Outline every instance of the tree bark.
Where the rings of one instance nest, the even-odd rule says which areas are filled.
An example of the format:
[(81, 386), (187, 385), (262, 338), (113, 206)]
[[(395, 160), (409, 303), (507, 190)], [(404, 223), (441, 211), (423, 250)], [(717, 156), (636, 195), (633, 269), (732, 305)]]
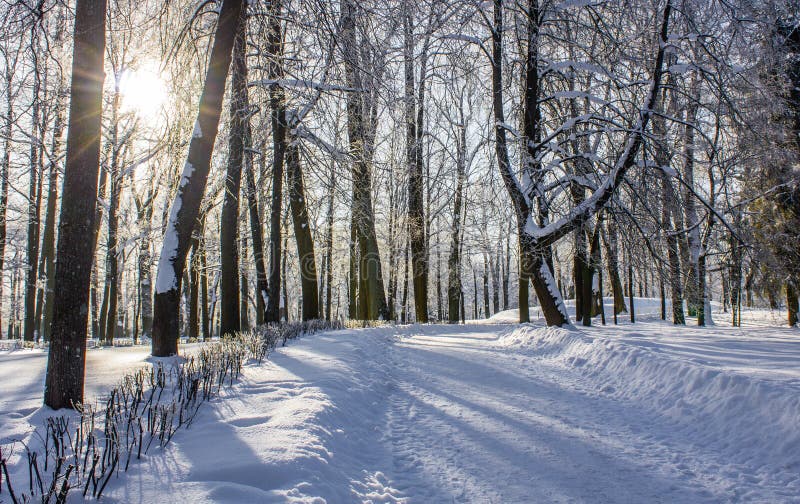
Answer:
[(25, 341), (34, 341), (36, 334), (35, 302), (36, 298), (38, 271), (40, 209), (39, 204), (39, 177), (40, 171), (39, 154), (40, 106), (41, 70), (39, 66), (39, 58), (38, 33), (42, 19), (40, 14), (31, 27), (31, 39), (30, 46), (33, 59), (33, 77), (31, 115), (31, 133), (29, 167), (30, 171), (28, 199), (26, 273), (24, 305), (24, 316), (23, 337)]
[(396, 193), (395, 178), (395, 171), (392, 167), (389, 172), (387, 187), (389, 199), (388, 235), (389, 257), (388, 261), (389, 267), (389, 274), (387, 298), (387, 308), (389, 312), (389, 319), (393, 321), (396, 320), (397, 288), (399, 270), (396, 266), (397, 260), (397, 250), (396, 243), (399, 232), (399, 219), (398, 202)]
[[(268, 296), (268, 291), (267, 272), (265, 264), (263, 246), (263, 237), (261, 225), (261, 220), (255, 183), (254, 168), (252, 161), (246, 155), (245, 162), (245, 177), (249, 211), (249, 219), (251, 234), (251, 239), (253, 254), (256, 270), (256, 322), (258, 326), (265, 322), (266, 301)], [(252, 138), (248, 132), (247, 139)]]
[(326, 273), (325, 320), (332, 321), (332, 294), (333, 272), (333, 265), (332, 261), (333, 257), (334, 218), (334, 199), (336, 187), (335, 182), (336, 176), (334, 167), (332, 168), (331, 175), (331, 185), (328, 200), (327, 223), (326, 250), (326, 262), (327, 266)]
[(101, 120), (102, 116), (103, 62), (105, 37), (106, 0), (77, 0), (75, 8), (74, 42), (70, 98), (69, 126), (58, 245), (52, 337), (49, 353), (44, 396), (44, 404), (54, 409), (71, 408), (83, 401), (83, 392), (89, 287), (94, 247), (91, 239), (94, 224), (93, 220), (97, 198), (97, 180), (99, 168)]
[[(239, 317), (239, 331), (247, 331), (250, 329), (249, 314), (249, 286), (247, 270), (244, 264), (241, 264), (239, 268), (240, 279), (239, 282), (239, 307), (238, 311)], [(245, 233), (241, 233), (240, 244), (240, 249), (239, 258), (247, 257), (247, 238)]]
[(672, 218), (672, 211), (674, 198), (671, 184), (667, 178), (666, 174), (662, 173), (662, 192), (663, 196), (662, 211), (662, 221), (667, 234), (666, 239), (667, 244), (668, 262), (671, 296), (673, 323), (677, 325), (685, 325), (685, 320), (683, 306), (682, 285), (678, 239), (671, 226)]
[(689, 101), (686, 112), (686, 119), (684, 127), (684, 164), (683, 169), (684, 193), (683, 197), (684, 221), (684, 227), (687, 231), (687, 270), (686, 289), (687, 311), (690, 316), (697, 316), (703, 305), (702, 293), (700, 292), (699, 261), (701, 252), (700, 233), (699, 227), (700, 223), (696, 205), (696, 198), (694, 194), (695, 134), (695, 125), (699, 105), (700, 79), (694, 74), (690, 86)]
[[(53, 311), (55, 272), (56, 217), (59, 187), (58, 177), (60, 169), (55, 161), (60, 156), (62, 145), (62, 138), (64, 127), (64, 117), (65, 113), (63, 101), (64, 91), (59, 84), (56, 113), (51, 152), (52, 159), (49, 168), (48, 195), (42, 245), (42, 267), (45, 284), (43, 297), (42, 318), (40, 325), (42, 338), (45, 342), (50, 340), (51, 327)], [(2, 260), (0, 260), (0, 271), (2, 271)], [(0, 254), (4, 253), (0, 249)]]
[(628, 289), (630, 309), (630, 319), (631, 323), (635, 323), (635, 315), (634, 292), (634, 282), (633, 269), (632, 256), (630, 250), (628, 253)]
[(105, 321), (105, 327), (101, 327), (101, 333), (109, 344), (113, 344), (117, 322), (118, 276), (117, 240), (118, 226), (118, 215), (121, 186), (121, 176), (119, 172), (119, 162), (121, 146), (119, 142), (119, 110), (121, 97), (119, 83), (120, 75), (115, 75), (115, 88), (112, 106), (111, 129), (111, 157), (109, 167), (110, 192), (108, 205), (107, 228), (106, 273), (103, 306), (101, 313), (101, 326)]
[(198, 313), (199, 293), (200, 245), (200, 236), (203, 229), (199, 229), (192, 235), (191, 253), (189, 261), (189, 281), (188, 320), (188, 329), (187, 334), (188, 338), (197, 339), (200, 335)]
[(359, 319), (358, 304), (358, 295), (359, 291), (358, 280), (358, 248), (355, 221), (355, 214), (353, 214), (351, 220), (351, 229), (349, 247), (348, 293), (349, 297), (348, 309), (349, 319)]
[(788, 314), (788, 325), (791, 327), (795, 327), (798, 322), (798, 297), (797, 290), (793, 281), (789, 280), (786, 284), (786, 294)]
[(461, 229), (464, 185), (466, 178), (466, 126), (464, 118), (463, 104), (460, 104), (461, 120), (459, 127), (459, 135), (456, 168), (456, 187), (453, 206), (453, 216), (451, 236), (451, 247), (448, 262), (448, 323), (457, 323), (459, 318), (459, 304), (463, 296), (461, 278)]
[[(282, 239), (281, 230), (282, 203), (283, 199), (282, 188), (284, 173), (287, 128), (285, 94), (283, 89), (278, 83), (272, 83), (269, 88), (273, 147), (272, 193), (270, 213), (269, 261), (268, 280), (268, 292), (265, 322), (278, 322), (282, 319), (280, 312)], [(270, 60), (267, 73), (269, 79), (276, 81), (283, 78), (283, 36), (281, 24), (282, 0), (277, 0), (270, 3), (267, 47)]]
[(614, 315), (627, 311), (624, 298), (622, 282), (620, 280), (616, 225), (609, 221), (607, 227), (607, 231), (603, 237), (603, 243), (605, 248), (607, 267), (614, 300)]
[(345, 75), (348, 88), (347, 95), (347, 128), (351, 154), (354, 160), (352, 164), (353, 202), (353, 218), (358, 245), (359, 259), (358, 269), (359, 279), (359, 293), (364, 302), (358, 310), (362, 318), (371, 320), (388, 319), (388, 309), (386, 303), (380, 257), (375, 230), (375, 222), (372, 204), (371, 174), (372, 154), (370, 133), (366, 128), (366, 120), (371, 107), (365, 106), (359, 54), (356, 41), (355, 25), (356, 7), (352, 0), (342, 0), (341, 40), (345, 63)]
[(493, 261), (490, 255), (490, 266), (492, 278), (492, 313), (495, 314), (500, 311), (500, 276), (499, 265), (501, 261), (500, 248), (499, 241)]
[(474, 319), (477, 320), (479, 316), (479, 306), (478, 308), (479, 300), (478, 289), (477, 274), (475, 269), (473, 265), (472, 269), (473, 277), (473, 290), (474, 294), (473, 299), (473, 311)]
[(172, 204), (159, 262), (154, 301), (154, 314), (152, 352), (154, 356), (170, 356), (178, 353), (180, 285), (190, 244), (192, 233), (195, 229), (201, 203), (205, 190), (213, 148), (218, 130), (226, 79), (231, 60), (233, 43), (244, 6), (243, 0), (223, 0), (216, 29), (203, 91), (201, 95), (198, 115), (190, 143), (186, 162), (175, 199)]
[(485, 319), (490, 317), (489, 285), (489, 267), (487, 254), (484, 250), (483, 255), (483, 306), (484, 308), (483, 313)]
[(408, 292), (409, 254), (409, 246), (407, 240), (404, 245), (404, 265), (403, 288), (402, 301), (401, 322), (406, 325), (408, 318)]
[[(200, 281), (201, 285), (200, 296), (201, 325), (202, 324), (201, 332), (203, 340), (207, 341), (211, 339), (211, 333), (209, 307), (208, 277), (205, 241), (201, 239), (200, 246)], [(201, 221), (201, 228), (205, 229), (205, 216)]]
[[(428, 282), (429, 268), (426, 250), (423, 178), (423, 167), (421, 153), (422, 147), (418, 133), (423, 126), (421, 122), (417, 122), (417, 111), (421, 119), (423, 112), (423, 103), (415, 103), (414, 45), (413, 25), (413, 10), (408, 8), (407, 1), (404, 16), (404, 56), (405, 82), (406, 148), (408, 167), (408, 229), (412, 261), (414, 297), (416, 321), (420, 323), (428, 323)], [(425, 57), (421, 63), (420, 88), (424, 87)]]
[(503, 274), (503, 310), (509, 310), (509, 291), (510, 281), (511, 259), (511, 249), (510, 245), (512, 229), (512, 224), (509, 220), (509, 225), (507, 233), (505, 237), (505, 258)]
[(238, 246), (237, 239), (241, 177), (245, 154), (246, 123), (248, 115), (246, 47), (247, 42), (246, 9), (242, 9), (241, 16), (234, 42), (231, 66), (230, 132), (228, 142), (228, 157), (223, 204), (220, 221), (220, 256), (221, 266), (220, 289), (220, 313), (221, 335), (234, 334), (241, 330), (240, 317), (240, 279)]
[[(16, 56), (11, 62), (7, 55), (5, 61), (6, 111), (6, 118), (4, 128), (4, 145), (2, 161), (0, 168), (0, 274), (4, 271), (5, 264), (4, 259), (6, 249), (7, 233), (7, 218), (10, 160), (10, 155), (12, 147), (13, 131), (13, 126), (15, 122), (15, 114), (14, 110), (15, 94), (13, 90), (13, 84), (14, 70), (16, 66)], [(0, 282), (0, 303), (2, 302), (3, 282)], [(12, 335), (8, 330), (5, 338), (10, 339)]]
[[(105, 330), (104, 318), (102, 325), (99, 319), (99, 299), (98, 288), (99, 278), (98, 265), (99, 261), (95, 261), (93, 256), (93, 266), (91, 280), (91, 290), (90, 295), (91, 299), (92, 321), (92, 338), (103, 339), (102, 334)], [(102, 226), (102, 221), (104, 205), (100, 203), (105, 198), (107, 190), (107, 169), (101, 162), (98, 186), (98, 191), (96, 197), (98, 204), (95, 205), (95, 212), (94, 225), (92, 237), (93, 254), (96, 254), (100, 230)], [(106, 158), (107, 156), (110, 144), (106, 144)]]
[(300, 274), (302, 298), (302, 319), (306, 321), (320, 318), (318, 290), (318, 281), (315, 260), (314, 244), (311, 232), (304, 187), (300, 157), (300, 150), (298, 145), (294, 144), (289, 147), (287, 154), (287, 188), (289, 195), (292, 218), (300, 269)]

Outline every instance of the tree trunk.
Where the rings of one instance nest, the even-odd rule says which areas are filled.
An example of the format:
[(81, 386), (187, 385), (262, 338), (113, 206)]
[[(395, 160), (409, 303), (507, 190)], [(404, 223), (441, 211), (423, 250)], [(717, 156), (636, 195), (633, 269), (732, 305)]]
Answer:
[(688, 256), (686, 290), (687, 310), (690, 316), (698, 316), (703, 304), (702, 293), (700, 292), (699, 261), (701, 252), (700, 223), (696, 205), (696, 198), (694, 194), (695, 126), (699, 104), (700, 81), (694, 70), (688, 98), (689, 102), (687, 108), (684, 129), (684, 158), (683, 169), (684, 194), (683, 198), (684, 220), (684, 226), (687, 231)]
[[(239, 331), (247, 331), (250, 329), (249, 316), (249, 284), (247, 274), (247, 270), (244, 264), (241, 264), (239, 268), (240, 279), (239, 282), (239, 307), (238, 311), (239, 317)], [(247, 257), (247, 238), (245, 233), (241, 233), (239, 258)]]
[(396, 320), (397, 288), (399, 270), (396, 266), (397, 260), (397, 249), (396, 244), (399, 231), (399, 220), (398, 201), (396, 193), (395, 178), (395, 171), (393, 166), (389, 171), (387, 187), (389, 200), (388, 234), (389, 258), (388, 262), (389, 266), (389, 274), (387, 298), (387, 305), (390, 320)]
[(332, 298), (333, 268), (333, 255), (334, 219), (334, 200), (336, 187), (335, 182), (336, 178), (335, 167), (335, 163), (332, 167), (330, 181), (331, 185), (328, 197), (327, 224), (326, 249), (326, 262), (327, 266), (326, 273), (326, 285), (325, 320), (332, 321)]
[(199, 275), (200, 263), (199, 252), (200, 244), (200, 236), (202, 233), (202, 229), (198, 229), (192, 236), (191, 253), (189, 261), (189, 276), (188, 329), (187, 334), (188, 338), (198, 339), (200, 335), (198, 315), (199, 291)]
[[(415, 314), (417, 323), (428, 323), (428, 284), (429, 266), (426, 252), (423, 177), (423, 167), (421, 153), (422, 146), (419, 140), (418, 130), (424, 127), (422, 122), (417, 122), (417, 108), (421, 119), (423, 111), (423, 103), (415, 103), (414, 43), (413, 26), (413, 10), (406, 8), (404, 14), (404, 55), (405, 83), (406, 149), (408, 165), (408, 229), (412, 260)], [(423, 88), (425, 59), (423, 59), (419, 86)]]
[(220, 288), (220, 322), (222, 335), (238, 333), (241, 329), (240, 318), (240, 279), (238, 246), (237, 239), (241, 177), (245, 154), (246, 123), (248, 115), (246, 46), (247, 42), (246, 9), (242, 9), (241, 18), (234, 42), (231, 66), (230, 132), (228, 142), (229, 147), (223, 204), (220, 220), (220, 263), (221, 267)]
[(489, 283), (489, 266), (487, 254), (484, 250), (483, 255), (483, 312), (484, 318), (489, 318), (491, 314), (490, 311)]
[(490, 255), (490, 266), (491, 270), (493, 291), (492, 292), (492, 313), (495, 314), (500, 311), (500, 279), (499, 264), (501, 261), (499, 242), (493, 261)]
[[(208, 276), (206, 255), (205, 240), (201, 240), (200, 245), (200, 281), (201, 285), (200, 300), (200, 306), (202, 329), (201, 329), (203, 341), (209, 341), (211, 338), (211, 332), (209, 310)], [(201, 228), (205, 229), (205, 217), (201, 223)]]
[(302, 317), (303, 321), (318, 319), (320, 315), (318, 291), (318, 281), (315, 260), (314, 244), (311, 232), (306, 200), (300, 157), (300, 150), (298, 145), (292, 145), (287, 152), (287, 188), (289, 195), (292, 218), (300, 269), (300, 274), (302, 298)]
[(30, 171), (28, 201), (26, 273), (24, 308), (24, 320), (23, 337), (25, 341), (35, 341), (36, 337), (36, 329), (35, 306), (38, 272), (39, 238), (39, 220), (40, 214), (39, 197), (40, 193), (39, 184), (40, 165), (39, 160), (39, 144), (37, 135), (40, 129), (40, 98), (41, 78), (39, 64), (38, 32), (40, 28), (41, 14), (31, 28), (31, 52), (33, 59), (33, 80), (31, 114), (31, 134), (29, 166)]
[(439, 227), (437, 217), (436, 253), (436, 292), (437, 310), (435, 318), (436, 321), (440, 321), (444, 320), (444, 314), (442, 294), (441, 261), (441, 250), (438, 232)]
[[(668, 269), (671, 295), (672, 317), (674, 325), (685, 325), (685, 318), (683, 308), (683, 297), (680, 258), (679, 241), (673, 222), (676, 220), (675, 213), (679, 207), (673, 184), (666, 172), (663, 169), (659, 171), (661, 186), (661, 227), (666, 236), (666, 245), (668, 257)], [(658, 141), (655, 154), (656, 163), (661, 167), (665, 167), (671, 165), (671, 156), (668, 145), (668, 137), (664, 117), (658, 116), (653, 122), (654, 134)], [(663, 110), (669, 109), (672, 114), (676, 113), (674, 110), (675, 104), (674, 100), (667, 106), (666, 102), (668, 90), (664, 90), (660, 97), (659, 108)]]
[(477, 275), (476, 271), (474, 267), (472, 267), (473, 279), (474, 297), (473, 295), (474, 318), (476, 321), (479, 317), (479, 310), (478, 306), (479, 302), (478, 288)]
[(600, 235), (602, 224), (599, 218), (591, 235), (591, 239), (589, 249), (589, 258), (585, 265), (584, 277), (583, 281), (584, 285), (584, 292), (583, 296), (586, 304), (584, 308), (582, 323), (585, 326), (591, 326), (591, 317), (603, 311), (602, 301), (602, 297), (598, 307), (596, 293), (594, 287), (594, 278), (597, 273), (598, 277), (598, 284), (603, 280), (599, 277), (601, 269)]
[(151, 337), (152, 333), (153, 314), (152, 309), (152, 298), (150, 262), (151, 261), (150, 250), (150, 244), (148, 240), (141, 240), (139, 248), (138, 267), (139, 280), (138, 285), (139, 292), (142, 333), (142, 337)]
[(459, 126), (459, 135), (456, 168), (456, 188), (454, 197), (450, 255), (448, 261), (448, 321), (453, 324), (458, 322), (460, 300), (463, 299), (463, 290), (461, 280), (461, 229), (464, 185), (466, 178), (466, 125), (464, 119), (463, 104), (460, 104), (461, 122)]
[[(592, 288), (594, 272), (586, 247), (586, 237), (585, 235), (580, 238), (583, 245), (582, 257), (576, 259), (576, 265), (582, 269), (580, 274), (579, 283), (576, 283), (576, 301), (578, 298), (578, 292), (580, 292), (581, 306), (580, 312), (576, 311), (577, 320), (581, 320), (583, 326), (591, 326), (592, 310)], [(579, 229), (582, 234), (589, 226), (584, 226)]]
[(190, 143), (186, 162), (175, 199), (172, 204), (159, 262), (154, 301), (154, 314), (152, 352), (154, 356), (170, 356), (178, 353), (180, 285), (190, 244), (192, 234), (195, 228), (206, 185), (212, 153), (218, 130), (226, 79), (231, 60), (233, 43), (242, 17), (241, 12), (244, 6), (243, 0), (223, 0), (220, 11), (204, 87), (199, 104), (199, 111)]
[(97, 198), (97, 182), (99, 166), (103, 79), (103, 59), (105, 47), (106, 0), (76, 0), (70, 108), (66, 158), (58, 245), (52, 337), (49, 353), (44, 396), (44, 404), (54, 409), (70, 407), (83, 402), (84, 371), (89, 288), (94, 247), (94, 243), (86, 238), (92, 235), (94, 224), (93, 220)]
[(698, 297), (700, 301), (697, 310), (697, 320), (698, 326), (704, 326), (708, 323), (713, 325), (713, 321), (709, 320), (712, 317), (710, 313), (706, 314), (706, 306), (709, 302), (706, 286), (706, 255), (701, 250), (701, 252), (698, 258)]
[[(4, 259), (6, 249), (7, 231), (7, 215), (9, 180), (10, 158), (13, 136), (13, 126), (15, 122), (14, 104), (15, 96), (13, 85), (14, 72), (18, 56), (12, 59), (6, 56), (5, 63), (5, 73), (6, 115), (3, 133), (3, 155), (0, 167), (0, 274), (4, 271), (5, 264)], [(3, 282), (0, 282), (0, 309), (2, 306)], [(12, 335), (8, 330), (5, 338), (10, 339)], [(0, 333), (3, 325), (0, 321)]]
[(404, 266), (403, 287), (402, 302), (401, 321), (403, 324), (407, 323), (408, 317), (408, 287), (409, 281), (408, 277), (409, 269), (409, 246), (407, 240), (404, 246)]
[[(44, 274), (45, 284), (43, 299), (42, 318), (40, 325), (42, 338), (45, 342), (50, 340), (53, 307), (55, 274), (55, 251), (56, 229), (56, 218), (59, 184), (58, 180), (59, 170), (58, 164), (52, 159), (49, 168), (48, 195), (42, 246), (42, 269)], [(62, 138), (64, 126), (63, 88), (59, 85), (59, 94), (57, 99), (55, 123), (52, 141), (52, 150), (51, 155), (53, 159), (57, 159), (61, 154)], [(0, 258), (0, 273), (2, 270), (2, 262)], [(0, 249), (0, 254), (4, 253)]]
[(101, 327), (101, 334), (104, 334), (104, 338), (109, 344), (113, 344), (117, 322), (118, 274), (117, 240), (118, 226), (118, 215), (121, 185), (121, 176), (119, 172), (119, 160), (121, 147), (118, 134), (119, 122), (120, 93), (119, 80), (121, 76), (115, 75), (115, 89), (113, 98), (111, 124), (111, 157), (109, 167), (110, 192), (108, 205), (107, 230), (106, 273), (103, 306), (101, 313), (101, 326), (105, 323), (105, 327)]
[(364, 291), (363, 295), (364, 305), (359, 307), (359, 311), (363, 318), (371, 320), (388, 319), (380, 257), (375, 230), (375, 222), (372, 205), (371, 173), (372, 155), (370, 142), (368, 137), (371, 133), (366, 130), (366, 122), (369, 109), (364, 102), (363, 82), (356, 39), (355, 21), (356, 7), (352, 0), (342, 0), (341, 40), (344, 53), (346, 79), (348, 88), (347, 95), (347, 117), (350, 152), (354, 160), (352, 164), (353, 202), (353, 217), (358, 244), (359, 258), (358, 270), (360, 282), (359, 289)]
[(798, 322), (798, 294), (794, 282), (791, 280), (786, 283), (786, 294), (788, 314), (788, 323), (790, 327), (795, 327)]
[(505, 258), (503, 274), (503, 310), (509, 310), (509, 295), (511, 260), (511, 251), (510, 244), (512, 228), (511, 229), (512, 224), (509, 220), (509, 226), (505, 239)]
[[(574, 248), (575, 250), (573, 260), (573, 282), (575, 294), (575, 316), (576, 320), (583, 320), (585, 325), (586, 319), (584, 315), (588, 310), (585, 309), (591, 304), (589, 300), (585, 299), (587, 295), (587, 282), (590, 290), (592, 284), (584, 279), (589, 272), (586, 242), (586, 236), (584, 227), (580, 227), (574, 231)], [(585, 199), (582, 186), (579, 191), (571, 189), (573, 204), (575, 207)]]
[(631, 323), (635, 323), (635, 316), (634, 293), (634, 282), (633, 271), (632, 256), (629, 250), (628, 273), (628, 287), (630, 310), (630, 319)]
[(610, 221), (607, 227), (607, 232), (603, 237), (603, 243), (605, 248), (607, 267), (612, 290), (612, 294), (614, 298), (614, 311), (615, 315), (627, 311), (624, 298), (622, 283), (620, 279), (616, 225)]
[[(102, 334), (105, 330), (105, 318), (101, 324), (98, 311), (99, 307), (99, 297), (98, 290), (99, 278), (98, 265), (99, 261), (94, 261), (102, 222), (104, 204), (95, 204), (95, 215), (93, 232), (92, 236), (93, 252), (93, 265), (91, 279), (91, 291), (92, 329), (92, 337), (102, 339)], [(107, 174), (108, 170), (101, 163), (98, 185), (98, 192), (96, 196), (98, 203), (105, 198), (107, 189)], [(106, 150), (111, 145), (106, 144)]]
[(519, 321), (521, 323), (526, 323), (530, 322), (529, 292), (530, 278), (530, 266), (522, 254), (520, 254), (519, 273), (519, 285), (518, 292), (519, 314), (520, 312)]
[[(261, 215), (258, 202), (255, 180), (254, 165), (252, 161), (252, 155), (246, 151), (244, 161), (245, 179), (249, 213), (249, 221), (251, 233), (251, 240), (256, 273), (256, 325), (264, 324), (268, 292), (267, 272), (265, 264), (263, 247), (264, 245), (261, 224)], [(248, 121), (246, 124), (246, 143), (250, 142), (252, 137)]]
[[(265, 322), (279, 322), (281, 318), (280, 313), (282, 237), (281, 230), (282, 203), (283, 199), (282, 189), (286, 148), (287, 127), (285, 94), (283, 89), (277, 82), (269, 86), (273, 147), (272, 194), (270, 213), (269, 261), (268, 280), (268, 295)], [(270, 60), (267, 73), (269, 79), (276, 81), (283, 78), (282, 60), (283, 56), (283, 35), (281, 27), (282, 0), (277, 0), (270, 3), (269, 22), (267, 43)]]
[[(281, 286), (281, 294), (279, 306), (279, 310), (280, 322), (290, 322), (290, 314), (288, 298), (288, 292), (286, 282), (283, 282)], [(282, 278), (286, 279), (287, 257), (287, 243), (288, 237), (283, 237), (283, 246), (281, 260), (281, 274)]]

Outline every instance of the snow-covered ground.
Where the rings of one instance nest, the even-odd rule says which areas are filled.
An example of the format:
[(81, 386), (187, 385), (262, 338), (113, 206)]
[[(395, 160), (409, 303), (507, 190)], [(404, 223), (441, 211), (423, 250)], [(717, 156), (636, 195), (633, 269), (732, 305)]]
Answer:
[[(755, 311), (745, 314), (746, 328), (731, 328), (723, 314), (715, 313), (716, 328), (676, 327), (656, 320), (657, 302), (641, 300), (636, 309), (643, 322), (570, 330), (508, 324), (517, 315), (506, 311), (487, 321), (455, 326), (438, 325), (390, 327), (322, 333), (300, 339), (274, 353), (264, 365), (247, 367), (239, 384), (204, 407), (190, 430), (180, 430), (166, 450), (156, 450), (110, 485), (102, 499), (115, 502), (195, 502), (503, 502), (800, 502), (800, 331), (766, 325), (780, 322), (781, 315)], [(45, 413), (39, 409), (45, 357), (40, 351), (0, 352), (0, 442), (21, 434)], [(88, 354), (88, 394), (99, 393), (124, 370), (143, 364), (146, 349), (92, 349)]]

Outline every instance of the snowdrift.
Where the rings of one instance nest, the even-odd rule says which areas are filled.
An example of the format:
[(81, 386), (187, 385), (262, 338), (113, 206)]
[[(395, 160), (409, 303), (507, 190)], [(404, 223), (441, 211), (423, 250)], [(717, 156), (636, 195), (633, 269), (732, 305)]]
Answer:
[[(541, 327), (522, 325), (502, 333), (498, 340), (499, 345), (517, 348), (553, 365), (576, 369), (587, 384), (596, 388), (585, 392), (594, 395), (601, 394), (645, 408), (654, 414), (668, 418), (702, 449), (714, 450), (737, 461), (752, 463), (765, 472), (774, 472), (776, 466), (795, 474), (800, 468), (800, 384), (796, 378), (751, 376), (702, 359), (678, 357), (662, 350), (657, 342), (645, 338), (636, 342), (607, 336), (590, 335), (576, 329)], [(789, 478), (797, 485), (800, 479), (796, 474)]]
[[(634, 302), (635, 314), (637, 319), (646, 316), (652, 316), (659, 315), (661, 311), (661, 300), (657, 298), (643, 298), (635, 297)], [(519, 320), (519, 308), (504, 310), (497, 313), (484, 320), (491, 323), (517, 323)], [(613, 298), (605, 297), (603, 303), (606, 316), (608, 320), (613, 320)], [(574, 322), (575, 312), (575, 299), (565, 299), (564, 303), (570, 316), (570, 320)], [(531, 320), (541, 319), (542, 315), (540, 306), (536, 305), (529, 306), (529, 313)], [(622, 320), (627, 320), (629, 317), (628, 313), (622, 313), (617, 316)], [(667, 299), (666, 304), (667, 310), (671, 310), (671, 303)], [(625, 298), (626, 308), (629, 303), (629, 298)], [(599, 316), (595, 317), (599, 320)]]

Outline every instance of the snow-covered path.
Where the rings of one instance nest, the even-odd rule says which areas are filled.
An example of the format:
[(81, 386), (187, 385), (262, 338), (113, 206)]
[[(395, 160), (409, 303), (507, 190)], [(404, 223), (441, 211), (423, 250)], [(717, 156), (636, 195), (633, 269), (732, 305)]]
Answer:
[[(719, 339), (731, 337), (722, 327), (699, 334), (679, 352), (661, 351), (658, 340), (625, 336), (625, 330), (599, 329), (589, 332), (477, 324), (462, 326), (417, 326), (344, 331), (309, 336), (277, 352), (263, 367), (249, 367), (233, 394), (206, 407), (190, 430), (180, 432), (164, 454), (156, 452), (113, 485), (109, 497), (120, 502), (155, 502), (170, 494), (175, 502), (632, 502), (800, 502), (800, 411), (797, 374), (784, 366), (761, 366), (758, 379), (730, 367), (730, 354), (714, 350)], [(771, 346), (759, 343), (766, 335), (741, 339), (735, 351), (753, 346), (764, 362), (798, 362), (799, 350), (785, 343), (797, 333), (787, 333), (773, 360)], [(668, 326), (653, 324), (653, 330), (668, 330)]]
[[(620, 404), (610, 403), (601, 396), (580, 391), (563, 370), (542, 364), (539, 360), (489, 346), (498, 337), (483, 326), (445, 334), (421, 335), (406, 339), (395, 347), (401, 393), (394, 398), (396, 416), (393, 423), (398, 441), (396, 454), (401, 474), (413, 468), (418, 475), (428, 474), (432, 484), (460, 502), (701, 502), (707, 495), (680, 472), (666, 469), (658, 454), (650, 452), (641, 432), (633, 432), (630, 424), (646, 419)], [(424, 501), (433, 502), (426, 494)]]

